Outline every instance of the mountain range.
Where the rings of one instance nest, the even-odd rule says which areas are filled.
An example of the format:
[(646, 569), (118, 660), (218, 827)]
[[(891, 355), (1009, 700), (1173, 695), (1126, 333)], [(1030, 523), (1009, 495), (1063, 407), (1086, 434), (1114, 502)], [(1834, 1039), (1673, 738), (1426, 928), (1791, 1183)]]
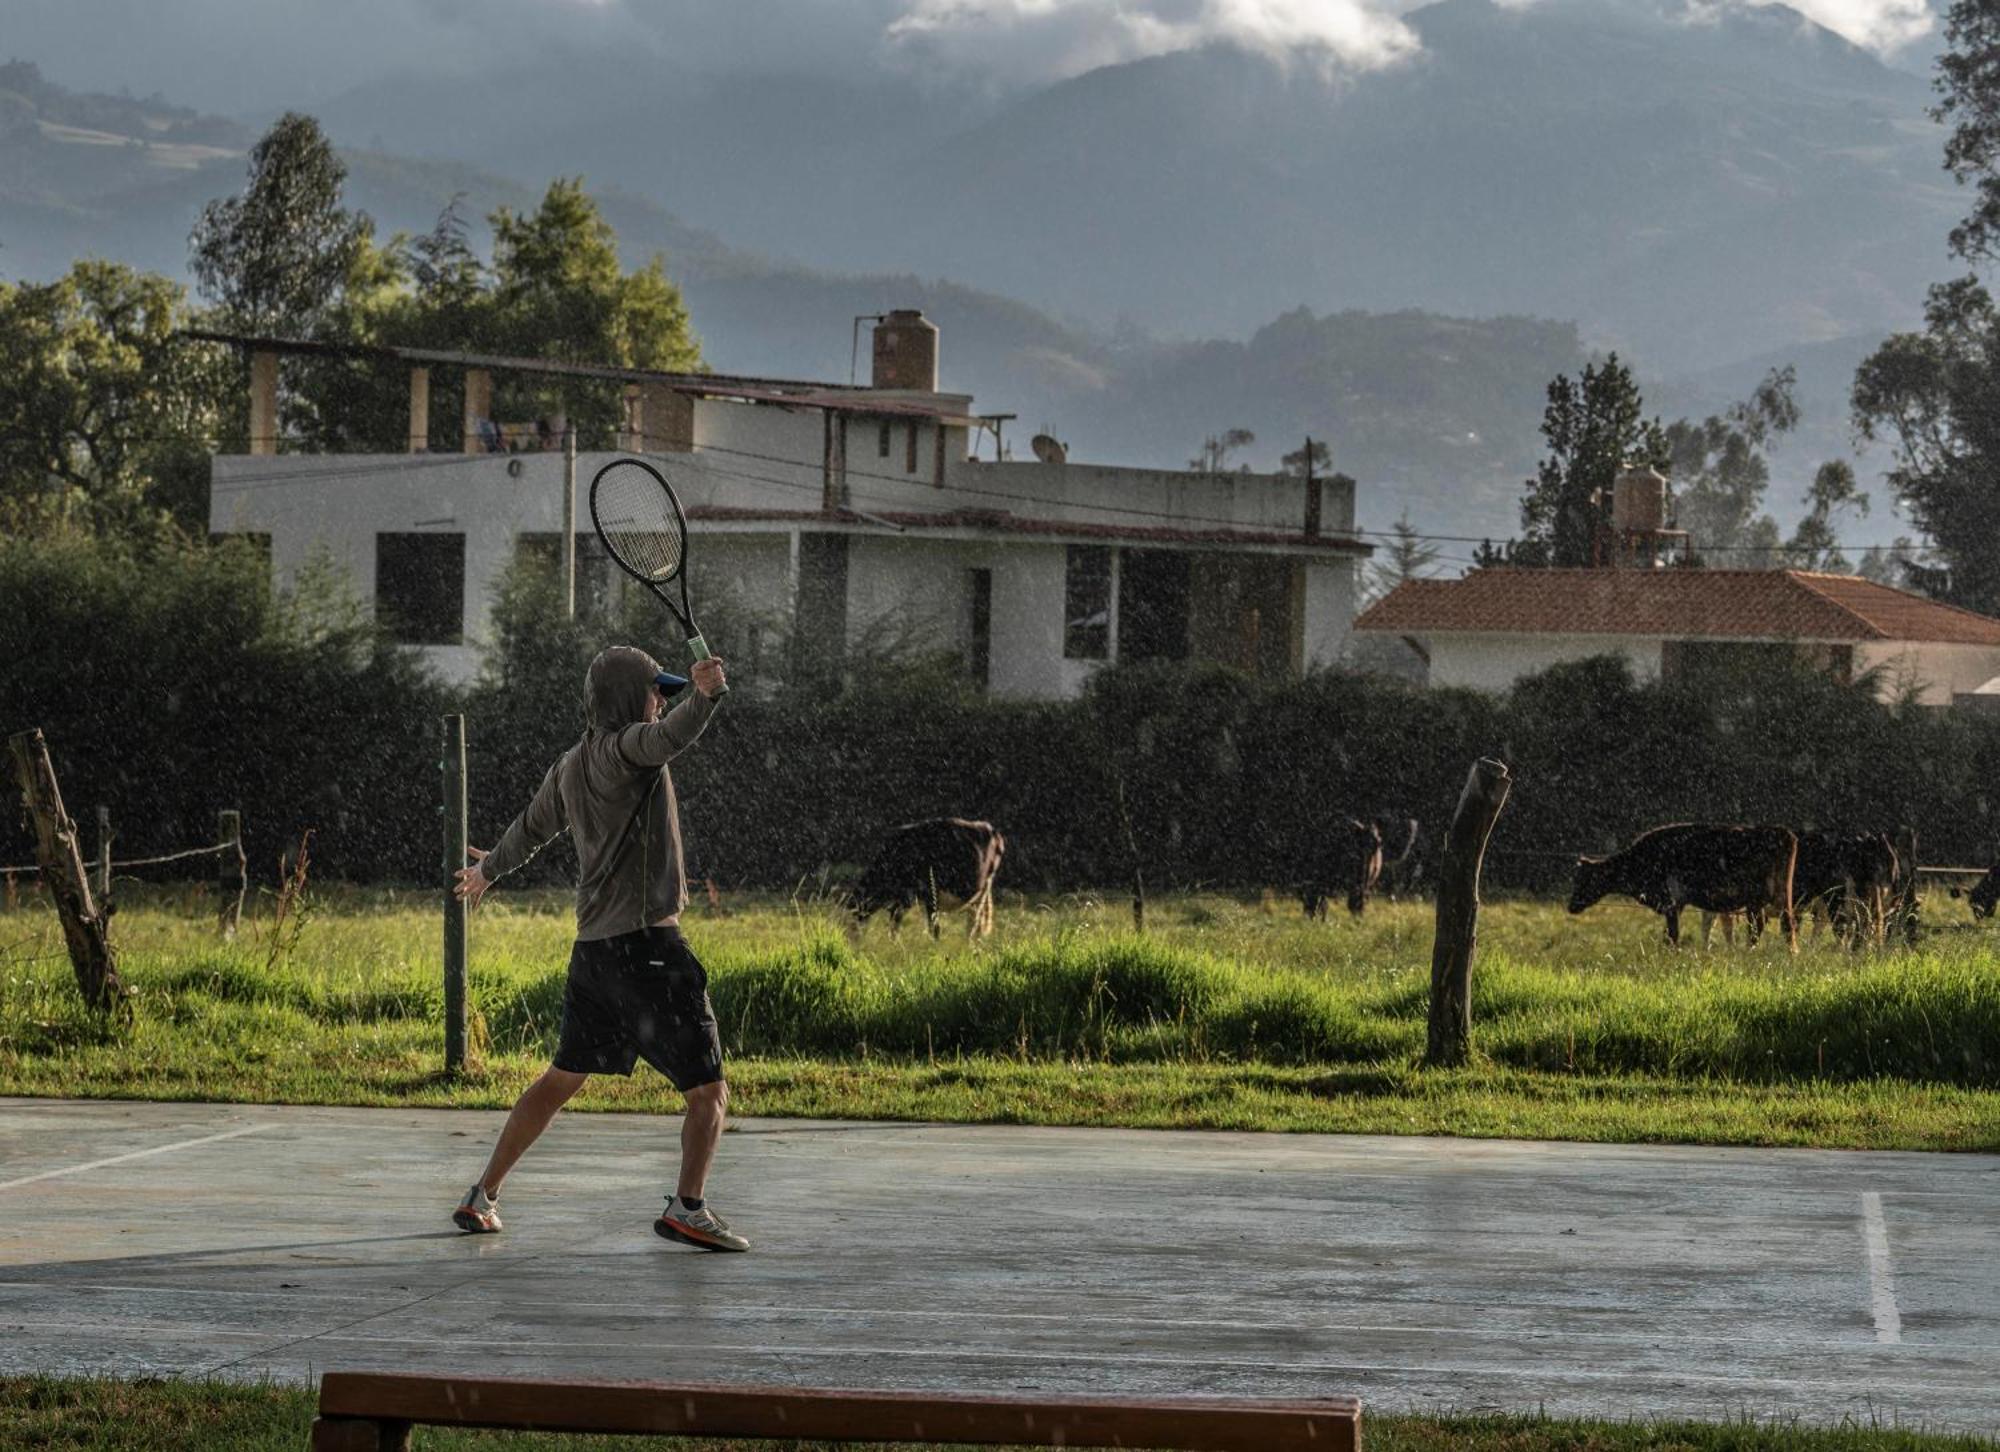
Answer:
[[(1675, 13), (1646, 0), (1443, 0), (1405, 15), (1422, 48), (1405, 63), (1356, 74), (1308, 53), (1282, 57), (1219, 46), (1101, 67), (1049, 86), (984, 87), (907, 66), (808, 75), (688, 69), (614, 55), (567, 56), (456, 79), (414, 71), (366, 85), (318, 109), (352, 166), (351, 195), (386, 227), (425, 228), (454, 193), (470, 212), (530, 202), (551, 175), (584, 173), (633, 257), (664, 250), (716, 367), (842, 378), (854, 315), (921, 305), (943, 328), (946, 383), (1066, 439), (1079, 456), (1181, 465), (1207, 433), (1243, 425), (1259, 435), (1246, 459), (1266, 467), (1307, 432), (1332, 439), (1336, 464), (1364, 480), (1364, 517), (1378, 526), (1402, 509), (1441, 534), (1505, 534), (1536, 449), (1542, 387), (1596, 350), (1614, 346), (1639, 366), (1652, 404), (1670, 414), (1709, 412), (1744, 394), (1767, 363), (1799, 360), (1807, 430), (1780, 455), (1772, 507), (1785, 519), (1816, 460), (1844, 450), (1846, 372), (1884, 331), (1915, 322), (1926, 284), (1951, 272), (1942, 239), (1963, 204), (1943, 172), (1927, 84), (1779, 5), (1714, 4)], [(179, 273), (199, 203), (240, 186), (243, 150), (264, 118), (217, 119), (168, 104), (69, 92), (0, 67), (0, 275), (47, 276), (86, 251)]]

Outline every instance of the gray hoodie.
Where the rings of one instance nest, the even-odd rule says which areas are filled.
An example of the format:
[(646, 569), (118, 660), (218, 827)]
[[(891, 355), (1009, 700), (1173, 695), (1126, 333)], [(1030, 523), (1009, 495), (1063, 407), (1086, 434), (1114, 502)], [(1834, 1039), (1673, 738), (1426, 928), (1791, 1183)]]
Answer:
[(602, 651), (590, 665), (585, 682), (587, 733), (549, 769), (528, 808), (511, 824), (481, 866), (492, 881), (518, 868), (566, 828), (571, 834), (579, 861), (576, 938), (591, 941), (631, 932), (679, 913), (688, 901), (675, 791), (666, 764), (700, 737), (716, 705), (694, 688), (656, 723), (644, 723), (647, 696), (660, 667), (648, 653), (633, 647), (615, 646)]

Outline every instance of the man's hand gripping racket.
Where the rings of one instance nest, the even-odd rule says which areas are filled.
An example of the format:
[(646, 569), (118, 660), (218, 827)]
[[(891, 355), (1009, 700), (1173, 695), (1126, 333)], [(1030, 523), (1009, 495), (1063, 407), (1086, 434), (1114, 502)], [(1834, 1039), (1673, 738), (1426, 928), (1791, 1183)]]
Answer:
[[(686, 575), (688, 536), (685, 515), (679, 501), (663, 474), (651, 465), (635, 458), (621, 458), (604, 465), (592, 479), (589, 502), (594, 529), (618, 566), (653, 592), (683, 626), (693, 659), (699, 663), (713, 657), (691, 614)], [(678, 603), (668, 594), (668, 586), (678, 581)], [(727, 683), (719, 683), (712, 695), (719, 697), (727, 693)]]

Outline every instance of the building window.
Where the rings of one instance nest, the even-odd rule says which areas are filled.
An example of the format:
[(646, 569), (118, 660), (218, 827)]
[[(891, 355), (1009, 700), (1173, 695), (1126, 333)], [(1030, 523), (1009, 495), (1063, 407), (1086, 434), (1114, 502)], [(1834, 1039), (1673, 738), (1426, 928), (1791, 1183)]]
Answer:
[(1121, 561), (1118, 597), (1118, 653), (1120, 660), (1185, 660), (1189, 654), (1190, 557), (1184, 553), (1165, 550), (1126, 550)]
[(889, 457), (891, 448), (892, 422), (886, 418), (879, 422), (878, 431), (878, 457), (885, 458)]
[(988, 568), (969, 569), (969, 633), (968, 668), (971, 679), (978, 688), (985, 690), (990, 684), (992, 603), (992, 570)]
[(1064, 657), (1072, 659), (1103, 660), (1109, 656), (1112, 591), (1112, 552), (1108, 546), (1071, 545), (1067, 546), (1065, 602)]
[(378, 533), (376, 547), (375, 612), (389, 639), (403, 644), (458, 645), (464, 640), (465, 536), (461, 533)]

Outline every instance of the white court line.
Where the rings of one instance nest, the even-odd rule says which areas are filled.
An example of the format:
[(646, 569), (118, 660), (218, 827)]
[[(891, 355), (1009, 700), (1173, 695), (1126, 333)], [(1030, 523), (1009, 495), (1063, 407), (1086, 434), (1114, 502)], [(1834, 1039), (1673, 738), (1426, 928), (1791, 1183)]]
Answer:
[(201, 1137), (44, 1172), (8, 1181), (0, 1181), (0, 1190), (6, 1190), (49, 1179), (81, 1173), (129, 1161), (251, 1134), (275, 1127), (269, 1123), (261, 1123)]
[(1896, 1344), (1902, 1341), (1901, 1319), (1895, 1296), (1890, 1255), (1880, 1194), (1876, 1192), (1863, 1192), (1861, 1196), (1864, 1234), (1869, 1262), (1871, 1308), (1878, 1342)]

